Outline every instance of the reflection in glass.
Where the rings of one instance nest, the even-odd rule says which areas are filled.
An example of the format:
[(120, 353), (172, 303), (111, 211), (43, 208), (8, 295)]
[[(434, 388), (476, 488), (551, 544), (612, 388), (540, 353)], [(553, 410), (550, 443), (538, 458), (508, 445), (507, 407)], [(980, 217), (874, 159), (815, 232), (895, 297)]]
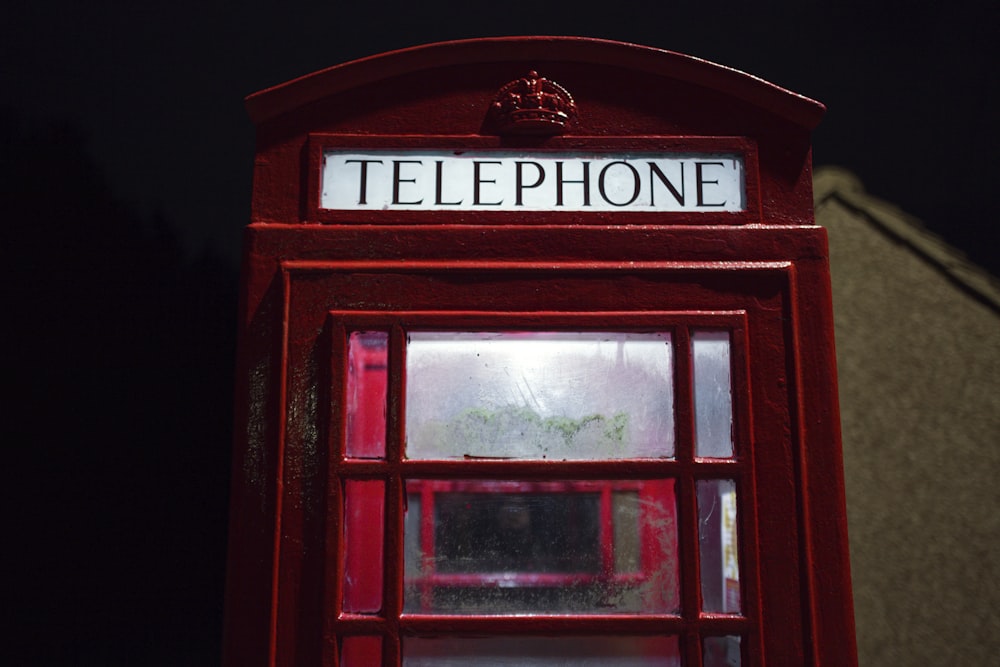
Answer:
[(701, 480), (697, 482), (702, 605), (702, 611), (713, 613), (739, 613), (741, 605), (740, 596), (740, 581), (738, 555), (737, 502), (735, 481), (724, 480)]
[(346, 441), (346, 456), (353, 458), (384, 458), (385, 452), (388, 336), (387, 332), (351, 332), (348, 342), (348, 365), (346, 398), (347, 406)]
[(741, 638), (737, 636), (725, 636), (721, 637), (705, 637), (703, 648), (703, 667), (741, 667), (741, 652), (740, 648)]
[(383, 585), (383, 559), (385, 482), (381, 480), (347, 480), (344, 485), (345, 490), (344, 509), (344, 538), (345, 560), (343, 576), (343, 611), (355, 613), (376, 613), (381, 609)]
[(406, 452), (409, 459), (436, 459), (473, 456), (486, 457), (565, 460), (647, 457), (673, 456), (672, 375), (669, 333), (494, 333), (410, 332), (407, 348), (406, 375)]
[(435, 500), (435, 549), (436, 571), (443, 573), (479, 573), (512, 571), (526, 574), (543, 573), (587, 573), (598, 575), (601, 571), (600, 528), (599, 523), (600, 493), (470, 493), (454, 492), (438, 494)]
[(343, 638), (340, 659), (340, 667), (371, 667), (382, 664), (382, 638), (378, 636), (348, 636)]
[(407, 493), (404, 519), (404, 575), (407, 580), (414, 580), (419, 577), (425, 565), (422, 561), (423, 557), (421, 545), (422, 537), (421, 533), (422, 525), (421, 521), (422, 513), (422, 496), (418, 493)]
[(513, 637), (443, 638), (405, 638), (403, 642), (403, 667), (509, 667), (514, 664), (523, 667), (660, 667), (681, 667), (677, 637), (670, 636), (618, 636), (546, 637), (517, 636)]
[(412, 613), (500, 614), (525, 613), (676, 613), (678, 604), (677, 527), (673, 480), (544, 482), (412, 480), (407, 483), (408, 499), (404, 528), (404, 609)]
[(733, 456), (732, 422), (732, 396), (730, 362), (730, 342), (728, 333), (700, 331), (692, 334), (692, 345), (694, 384), (694, 404), (696, 427), (696, 456), (708, 458), (728, 458)]

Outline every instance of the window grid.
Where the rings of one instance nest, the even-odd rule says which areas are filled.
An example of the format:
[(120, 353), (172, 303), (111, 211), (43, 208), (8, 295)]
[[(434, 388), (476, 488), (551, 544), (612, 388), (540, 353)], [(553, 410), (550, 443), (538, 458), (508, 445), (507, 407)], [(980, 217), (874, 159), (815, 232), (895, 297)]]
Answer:
[[(480, 634), (591, 634), (596, 632), (645, 635), (658, 634), (677, 635), (684, 667), (702, 665), (705, 638), (739, 635), (743, 665), (758, 643), (755, 582), (756, 561), (749, 526), (754, 519), (751, 459), (748, 440), (748, 407), (743, 394), (734, 390), (747, 384), (743, 320), (710, 316), (656, 329), (670, 332), (674, 359), (674, 458), (669, 460), (542, 462), (526, 460), (408, 461), (403, 457), (406, 330), (398, 321), (387, 328), (389, 333), (385, 460), (346, 459), (343, 428), (334, 436), (330, 470), (333, 489), (346, 480), (379, 479), (386, 481), (382, 611), (374, 614), (344, 613), (341, 573), (345, 561), (342, 541), (333, 545), (334, 571), (327, 574), (328, 589), (334, 596), (326, 602), (335, 612), (326, 624), (328, 637), (381, 637), (383, 665), (402, 665), (402, 640), (417, 633)], [(664, 477), (674, 479), (678, 529), (680, 614), (547, 615), (538, 613), (525, 617), (403, 613), (404, 542), (403, 527), (407, 479), (517, 479), (576, 480), (599, 479), (638, 480)], [(732, 478), (737, 489), (741, 614), (702, 614), (696, 479)], [(695, 455), (695, 430), (691, 334), (693, 330), (727, 330), (730, 334), (734, 454), (732, 459), (698, 459)], [(341, 322), (333, 333), (334, 359), (345, 359), (349, 332), (380, 329), (376, 326), (347, 327)], [(323, 649), (327, 664), (340, 665), (340, 641), (332, 641)], [(333, 379), (343, 396), (346, 370), (334, 363)], [(337, 495), (331, 525), (337, 525), (343, 512), (344, 497)], [(517, 328), (505, 323), (500, 329)]]

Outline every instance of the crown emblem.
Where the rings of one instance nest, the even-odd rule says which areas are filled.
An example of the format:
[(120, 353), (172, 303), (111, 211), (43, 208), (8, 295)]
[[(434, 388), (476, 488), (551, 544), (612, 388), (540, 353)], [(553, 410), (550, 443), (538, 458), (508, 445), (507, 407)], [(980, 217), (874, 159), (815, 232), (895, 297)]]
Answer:
[(497, 121), (500, 134), (554, 135), (563, 133), (565, 126), (576, 117), (576, 105), (570, 93), (560, 85), (553, 81), (540, 76), (533, 70), (526, 76), (512, 81), (500, 88), (495, 97), (491, 109)]

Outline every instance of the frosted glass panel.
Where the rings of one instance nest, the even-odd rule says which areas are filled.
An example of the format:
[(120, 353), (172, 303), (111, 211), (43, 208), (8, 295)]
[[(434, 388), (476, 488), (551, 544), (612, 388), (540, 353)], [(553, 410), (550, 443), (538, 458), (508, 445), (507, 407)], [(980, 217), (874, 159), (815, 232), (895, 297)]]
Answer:
[(708, 458), (730, 458), (733, 454), (732, 423), (732, 394), (730, 364), (730, 345), (728, 332), (695, 332), (692, 336), (694, 375), (694, 403), (696, 422), (696, 456)]
[(704, 639), (703, 654), (703, 667), (740, 667), (742, 663), (740, 645), (742, 639), (738, 636), (725, 636), (723, 637), (708, 637)]
[(416, 480), (408, 482), (408, 500), (405, 522), (404, 607), (406, 612), (465, 614), (570, 613), (676, 613), (679, 599), (676, 512), (673, 480), (530, 482), (526, 481)]
[(507, 667), (514, 665), (521, 667), (681, 667), (677, 637), (609, 636), (566, 637), (526, 637), (444, 638), (405, 638), (403, 642), (403, 666), (408, 667)]
[(409, 459), (480, 457), (568, 460), (674, 456), (670, 338), (666, 333), (488, 333), (412, 332), (408, 339), (406, 367), (406, 454)]
[(739, 613), (741, 609), (739, 562), (738, 558), (737, 501), (736, 486), (734, 480), (702, 480), (697, 482), (701, 577), (702, 611), (714, 613)]
[(383, 458), (385, 453), (387, 369), (388, 334), (384, 332), (354, 332), (349, 335), (348, 346), (347, 405), (346, 456), (357, 458)]
[(614, 547), (614, 563), (615, 571), (621, 573), (641, 571), (641, 533), (634, 529), (634, 521), (631, 517), (640, 516), (640, 495), (638, 491), (614, 491), (612, 495), (612, 500)]

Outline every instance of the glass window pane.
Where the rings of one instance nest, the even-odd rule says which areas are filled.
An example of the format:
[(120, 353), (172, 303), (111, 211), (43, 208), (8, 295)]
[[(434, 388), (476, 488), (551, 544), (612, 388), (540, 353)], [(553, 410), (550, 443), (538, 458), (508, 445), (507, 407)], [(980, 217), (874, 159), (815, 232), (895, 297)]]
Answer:
[(702, 331), (692, 334), (692, 345), (694, 380), (694, 405), (696, 425), (696, 456), (708, 458), (728, 458), (733, 456), (732, 420), (732, 397), (730, 363), (730, 342), (728, 332), (708, 332)]
[(411, 480), (408, 484), (409, 501), (405, 523), (404, 609), (411, 613), (498, 614), (533, 613), (674, 613), (679, 609), (676, 510), (673, 480), (548, 482)]
[(383, 556), (385, 483), (381, 480), (349, 480), (345, 482), (344, 525), (345, 559), (343, 585), (343, 611), (353, 613), (375, 613), (381, 610), (383, 585)]
[(614, 563), (615, 571), (619, 573), (639, 572), (641, 568), (641, 545), (640, 532), (634, 529), (634, 518), (639, 516), (640, 500), (638, 491), (614, 491), (612, 495), (613, 527), (614, 535)]
[(385, 453), (388, 333), (384, 332), (352, 332), (349, 337), (348, 348), (346, 456), (354, 458), (383, 458)]
[(340, 667), (373, 667), (382, 664), (382, 638), (378, 636), (347, 636), (342, 641), (342, 645), (340, 661)]
[(741, 609), (738, 553), (737, 506), (736, 486), (734, 480), (702, 480), (697, 482), (702, 604), (702, 611), (713, 613), (739, 613)]
[(528, 667), (680, 667), (678, 640), (672, 636), (598, 636), (576, 637), (543, 637), (518, 636), (514, 637), (452, 638), (405, 638), (403, 642), (403, 667), (508, 667), (514, 665)]
[(409, 459), (481, 457), (566, 460), (673, 456), (672, 374), (669, 333), (491, 333), (411, 332), (407, 345), (406, 378), (406, 451)]
[(421, 543), (422, 511), (422, 497), (416, 493), (408, 493), (407, 498), (404, 519), (404, 565), (407, 578), (419, 576), (422, 567), (421, 560), (422, 556)]
[(738, 636), (726, 636), (722, 637), (705, 637), (703, 651), (703, 667), (741, 667), (741, 653), (740, 644), (742, 639)]
[(435, 501), (435, 571), (441, 573), (470, 573), (515, 572), (530, 574), (555, 573), (583, 573), (599, 575), (602, 569), (600, 534), (600, 492), (562, 493), (508, 493), (452, 492), (437, 494)]

